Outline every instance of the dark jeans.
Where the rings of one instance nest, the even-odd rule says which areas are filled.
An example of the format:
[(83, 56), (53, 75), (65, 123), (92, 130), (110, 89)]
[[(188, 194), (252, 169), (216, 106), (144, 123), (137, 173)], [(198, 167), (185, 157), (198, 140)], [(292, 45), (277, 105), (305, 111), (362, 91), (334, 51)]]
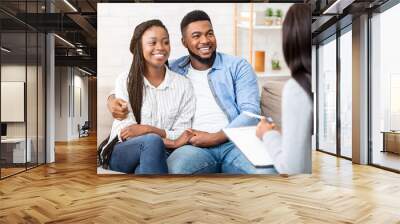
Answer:
[(164, 174), (168, 173), (168, 170), (166, 162), (166, 156), (165, 147), (161, 137), (155, 134), (146, 134), (146, 135), (135, 137), (128, 140), (124, 142), (116, 144), (112, 153), (110, 163), (110, 169), (116, 171), (127, 173), (144, 174)]

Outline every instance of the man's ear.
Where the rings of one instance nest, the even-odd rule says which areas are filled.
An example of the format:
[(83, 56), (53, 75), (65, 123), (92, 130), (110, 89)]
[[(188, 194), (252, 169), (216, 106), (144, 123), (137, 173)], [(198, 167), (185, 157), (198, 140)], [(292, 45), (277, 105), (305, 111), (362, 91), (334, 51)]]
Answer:
[(182, 43), (185, 48), (188, 48), (185, 40), (184, 41), (184, 37), (182, 37), (181, 40)]

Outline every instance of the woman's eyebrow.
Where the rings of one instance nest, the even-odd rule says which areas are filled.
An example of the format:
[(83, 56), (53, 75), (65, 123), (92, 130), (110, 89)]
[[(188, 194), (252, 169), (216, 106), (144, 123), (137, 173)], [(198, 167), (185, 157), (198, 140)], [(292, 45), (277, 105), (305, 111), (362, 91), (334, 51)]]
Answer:
[[(157, 40), (158, 39), (157, 36), (151, 36), (153, 37), (149, 37), (146, 39), (151, 40)], [(163, 40), (164, 39), (169, 39), (169, 37), (167, 36), (165, 36), (160, 38)]]

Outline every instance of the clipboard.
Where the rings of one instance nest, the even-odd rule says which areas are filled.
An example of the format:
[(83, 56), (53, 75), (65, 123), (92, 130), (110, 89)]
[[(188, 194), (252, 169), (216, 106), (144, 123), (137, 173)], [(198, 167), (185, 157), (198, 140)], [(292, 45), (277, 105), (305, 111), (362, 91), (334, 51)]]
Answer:
[(256, 167), (269, 167), (273, 166), (273, 162), (265, 147), (263, 143), (256, 135), (256, 126), (251, 126), (247, 127), (229, 128), (222, 129), (227, 136), (241, 151), (252, 164)]

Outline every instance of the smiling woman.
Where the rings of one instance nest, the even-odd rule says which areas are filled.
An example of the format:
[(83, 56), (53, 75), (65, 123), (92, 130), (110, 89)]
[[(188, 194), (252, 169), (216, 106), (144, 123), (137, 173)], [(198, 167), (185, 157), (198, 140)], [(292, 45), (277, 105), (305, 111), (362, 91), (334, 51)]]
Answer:
[[(167, 30), (160, 20), (149, 20), (136, 26), (130, 45), (130, 51), (134, 55), (129, 73), (118, 76), (115, 86), (115, 96), (119, 99), (119, 103), (124, 105), (129, 112), (127, 117), (121, 120), (115, 119), (112, 127), (110, 136), (105, 147), (101, 146), (99, 156), (103, 167), (119, 172), (141, 174), (163, 174), (168, 172), (166, 161), (166, 148), (173, 149), (186, 144), (190, 136), (190, 132), (184, 130), (190, 128), (195, 106), (192, 87), (189, 80), (169, 70), (166, 65), (170, 53), (169, 36)], [(109, 162), (103, 158), (108, 153), (110, 148), (112, 152)]]

